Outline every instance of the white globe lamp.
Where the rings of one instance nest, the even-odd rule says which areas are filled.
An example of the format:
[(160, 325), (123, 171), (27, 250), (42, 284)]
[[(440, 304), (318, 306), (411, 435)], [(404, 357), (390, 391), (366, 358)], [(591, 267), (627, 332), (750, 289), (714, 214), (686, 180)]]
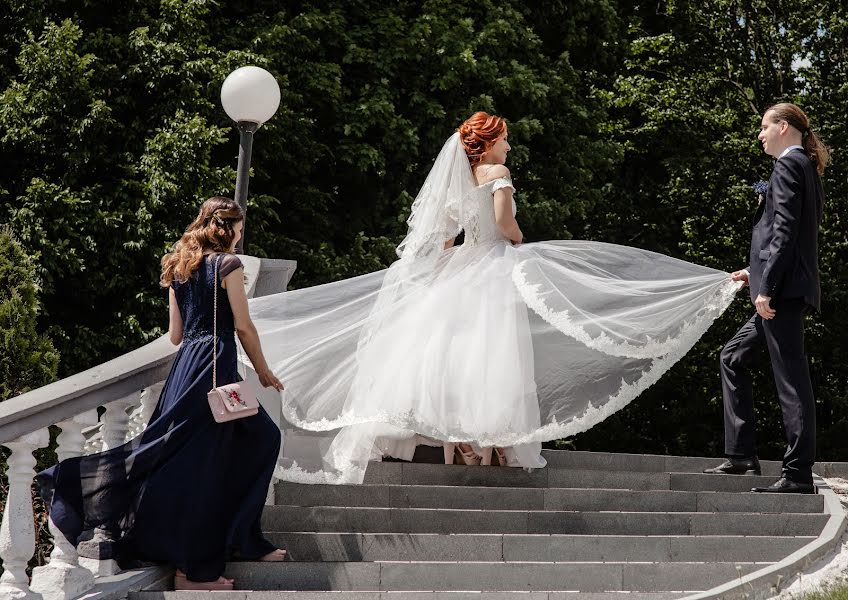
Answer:
[(221, 101), (224, 109), (230, 118), (237, 122), (246, 122), (262, 124), (269, 120), (278, 109), (281, 95), (279, 85), (271, 73), (259, 67), (253, 66), (247, 66), (234, 70), (225, 80), (221, 89)]

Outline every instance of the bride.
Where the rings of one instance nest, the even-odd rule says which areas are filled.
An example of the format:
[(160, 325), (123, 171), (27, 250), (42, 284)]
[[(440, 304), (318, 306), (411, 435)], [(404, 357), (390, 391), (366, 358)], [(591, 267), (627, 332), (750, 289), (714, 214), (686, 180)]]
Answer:
[[(446, 141), (412, 206), (408, 234), (398, 247), (399, 260), (385, 270), (333, 283), (251, 300), (251, 312), (273, 371), (285, 379), (287, 389), (282, 398), (285, 435), (277, 476), (291, 481), (321, 483), (362, 483), (368, 461), (387, 456), (411, 459), (416, 444), (445, 445), (446, 462), (453, 462), (454, 448), (461, 462), (489, 464), (492, 447), (499, 463), (530, 468), (544, 467), (540, 442), (580, 433), (624, 407), (682, 357), (726, 308), (740, 286), (729, 274), (636, 248), (586, 241), (554, 241), (525, 244), (516, 217), (513, 184), (505, 164), (509, 150), (507, 123), (500, 117), (476, 112)], [(454, 247), (454, 238), (463, 230), (465, 243)]]

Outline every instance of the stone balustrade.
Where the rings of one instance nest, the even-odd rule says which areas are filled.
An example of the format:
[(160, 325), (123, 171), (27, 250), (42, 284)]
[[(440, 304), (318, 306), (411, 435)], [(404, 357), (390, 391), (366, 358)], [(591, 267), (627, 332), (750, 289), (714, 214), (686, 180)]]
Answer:
[[(116, 573), (115, 561), (81, 558), (76, 548), (50, 523), (55, 546), (47, 564), (34, 569), (31, 582), (26, 572), (27, 564), (35, 551), (35, 517), (31, 493), (36, 462), (33, 452), (50, 444), (48, 426), (56, 425), (61, 431), (57, 438), (57, 456), (59, 460), (116, 447), (135, 437), (143, 431), (156, 406), (166, 376), (177, 349), (164, 336), (143, 347), (78, 374), (0, 403), (0, 444), (9, 450), (8, 469), (9, 488), (0, 526), (0, 554), (4, 570), (0, 580), (0, 599), (69, 600), (91, 593), (99, 577)], [(241, 256), (245, 269), (245, 285), (249, 298), (284, 291), (297, 265), (294, 261)]]

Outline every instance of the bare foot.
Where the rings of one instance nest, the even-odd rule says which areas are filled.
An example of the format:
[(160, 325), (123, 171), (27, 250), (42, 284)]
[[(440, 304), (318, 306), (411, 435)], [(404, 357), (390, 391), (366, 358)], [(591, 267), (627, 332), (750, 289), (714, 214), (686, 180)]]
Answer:
[[(224, 576), (220, 576), (215, 582), (209, 582), (212, 583), (228, 583), (230, 584), (234, 583), (234, 579), (222, 577)], [(182, 578), (186, 577), (185, 573), (179, 569), (176, 569), (175, 575)]]
[(275, 550), (267, 554), (260, 558), (260, 561), (271, 562), (278, 562), (286, 560), (288, 554), (286, 550), (280, 549), (275, 549)]
[(176, 570), (174, 581), (174, 586), (175, 590), (210, 591), (227, 591), (233, 589), (234, 580), (221, 576), (214, 581), (206, 582), (197, 582), (187, 579), (185, 573), (180, 570)]

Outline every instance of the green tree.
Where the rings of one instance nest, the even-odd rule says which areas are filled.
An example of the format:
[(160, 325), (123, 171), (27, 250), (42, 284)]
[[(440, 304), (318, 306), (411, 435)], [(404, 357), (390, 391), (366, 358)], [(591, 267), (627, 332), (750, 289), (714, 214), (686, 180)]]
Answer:
[(0, 191), (0, 222), (8, 221), (29, 252), (37, 257), (44, 283), (44, 319), (63, 356), (63, 376), (133, 348), (160, 332), (165, 320), (165, 297), (156, 285), (158, 261), (208, 194), (232, 192), (236, 134), (217, 102), (221, 82), (234, 67), (251, 62), (269, 69), (280, 81), (284, 100), (277, 115), (257, 133), (246, 239), (249, 253), (297, 259), (297, 287), (381, 269), (392, 261), (412, 199), (441, 144), (465, 116), (478, 109), (502, 112), (510, 121), (526, 231), (535, 237), (570, 237), (602, 195), (598, 185), (617, 157), (615, 145), (594, 135), (606, 114), (592, 91), (601, 69), (614, 65), (620, 27), (613, 2), (580, 2), (577, 10), (555, 5), (546, 16), (520, 3), (433, 0), (422, 3), (386, 3), (374, 1), (271, 2), (141, 1), (116, 14), (106, 2), (48, 2), (15, 6), (4, 15), (1, 59), (9, 81), (0, 95), (0, 156), (10, 175)]
[[(43, 318), (63, 356), (62, 376), (78, 371), (136, 347), (161, 331), (165, 298), (156, 284), (159, 259), (189, 220), (203, 197), (227, 190), (233, 170), (212, 153), (226, 140), (228, 129), (210, 120), (207, 114), (219, 112), (207, 94), (209, 81), (222, 80), (232, 66), (251, 61), (250, 55), (214, 51), (204, 44), (201, 19), (209, 3), (139, 3), (120, 19), (103, 21), (106, 5), (46, 3), (13, 14), (31, 27), (18, 33), (14, 74), (0, 97), (0, 155), (8, 174), (0, 200), (0, 222), (8, 222), (29, 253), (35, 255), (43, 283)], [(255, 221), (261, 221), (261, 211), (254, 212)]]
[[(50, 340), (37, 330), (37, 317), (39, 312), (38, 295), (39, 290), (35, 274), (35, 263), (25, 252), (8, 228), (0, 226), (0, 402), (52, 382), (56, 378), (59, 356)], [(31, 566), (43, 563), (49, 552), (50, 545), (46, 522), (46, 513), (39, 497), (34, 492), (33, 497), (37, 510), (38, 553)], [(0, 514), (3, 511), (8, 493), (7, 463), (8, 451), (4, 447), (0, 451)], [(49, 462), (39, 461), (41, 469), (56, 461), (55, 452), (51, 448), (39, 451), (39, 459), (46, 456)], [(51, 431), (53, 440), (57, 432)]]
[(49, 339), (37, 331), (38, 301), (38, 287), (35, 276), (35, 265), (7, 228), (0, 228), (0, 401), (4, 400), (51, 382), (55, 379), (59, 361), (59, 356)]

